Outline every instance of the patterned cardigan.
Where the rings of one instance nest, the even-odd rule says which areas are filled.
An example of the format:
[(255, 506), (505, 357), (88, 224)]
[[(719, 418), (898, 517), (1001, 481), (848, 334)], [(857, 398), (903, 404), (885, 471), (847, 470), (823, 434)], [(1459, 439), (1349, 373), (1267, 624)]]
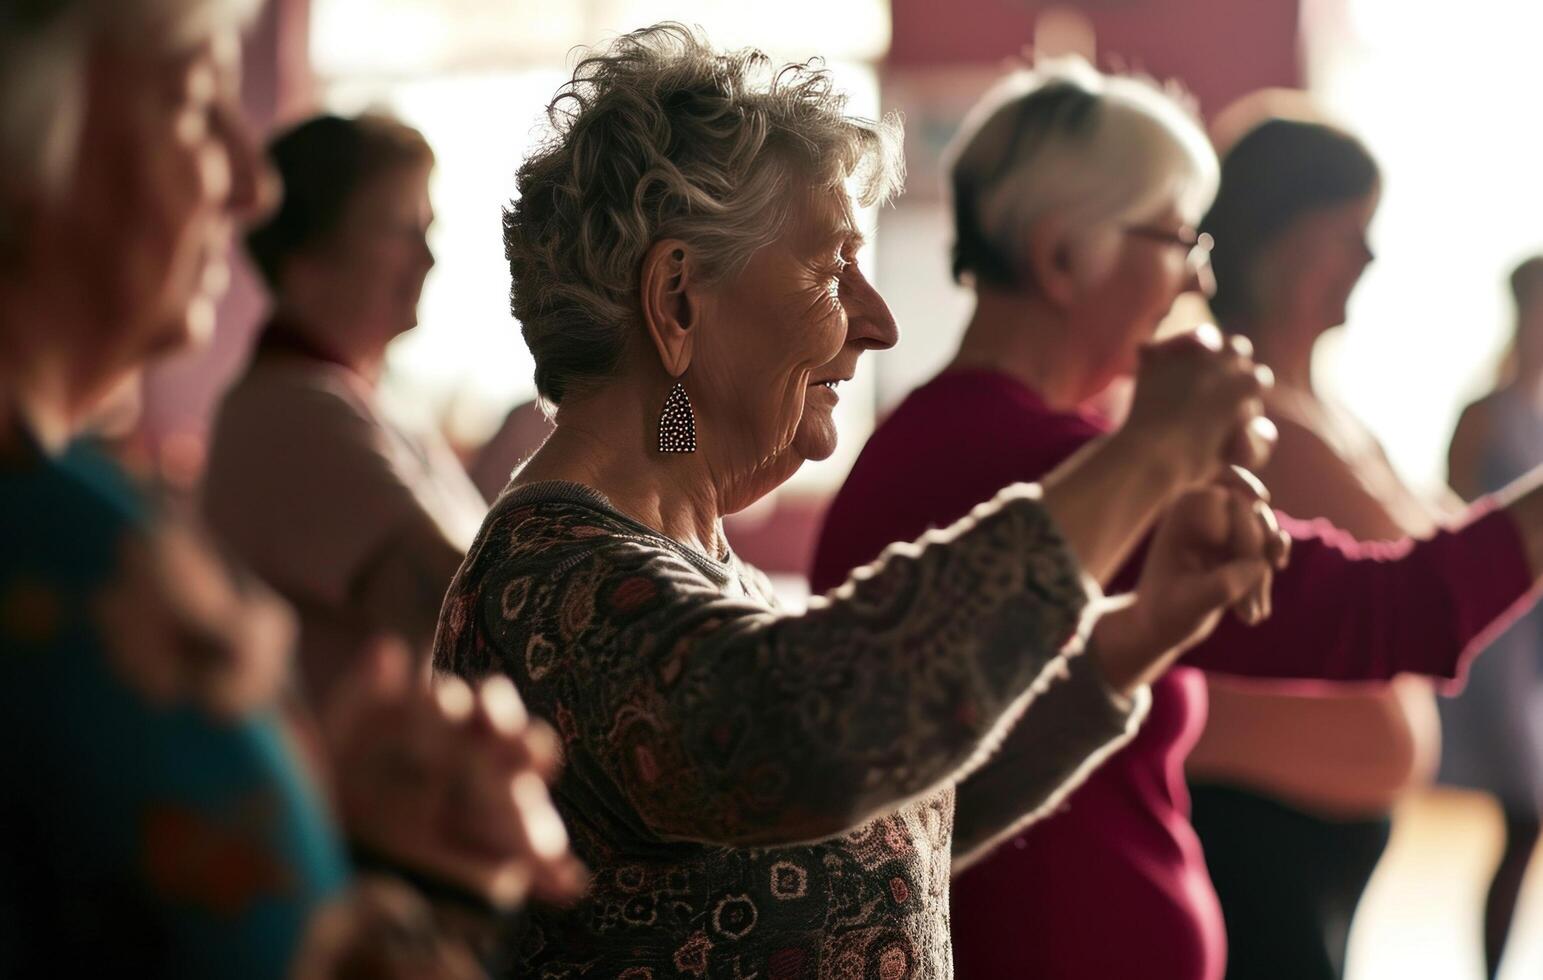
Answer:
[[(890, 550), (800, 615), (780, 612), (763, 575), (729, 555), (720, 562), (666, 538), (615, 510), (600, 493), (573, 483), (542, 483), (509, 490), (496, 503), (448, 594), (436, 644), (436, 668), (474, 680), (500, 670), (517, 684), (533, 713), (553, 721), (564, 746), (567, 765), (554, 794), (578, 853), (594, 872), (589, 893), (571, 910), (535, 909), (517, 942), (521, 976), (563, 978), (945, 978), (951, 976), (947, 889), (952, 860), (999, 839), (1054, 804), (1133, 732), (1146, 701), (1114, 696), (1081, 652), (1091, 590), (1029, 484), (1010, 488), (953, 527)], [(959, 840), (952, 823), (956, 791), (992, 800), (974, 811), (996, 813)]]

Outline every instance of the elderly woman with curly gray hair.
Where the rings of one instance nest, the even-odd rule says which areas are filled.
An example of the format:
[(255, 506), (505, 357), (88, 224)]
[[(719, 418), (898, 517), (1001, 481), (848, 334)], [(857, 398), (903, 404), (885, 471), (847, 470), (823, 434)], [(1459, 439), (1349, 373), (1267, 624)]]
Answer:
[[(895, 546), (799, 614), (780, 609), (764, 577), (730, 551), (721, 522), (835, 448), (834, 404), (865, 353), (897, 343), (896, 323), (857, 263), (856, 205), (882, 202), (900, 183), (897, 124), (856, 119), (817, 65), (774, 66), (759, 52), (717, 53), (689, 30), (668, 24), (625, 36), (584, 58), (548, 110), (553, 131), (523, 164), (504, 228), (515, 312), (535, 360), (538, 390), (555, 409), (555, 432), (499, 497), (445, 601), (435, 665), (471, 679), (505, 672), (560, 733), (568, 766), (554, 796), (594, 882), (575, 908), (536, 910), (519, 940), (519, 960), (531, 976), (951, 976), (946, 897), (951, 865), (1045, 810), (1134, 731), (1147, 702), (1146, 683), (1232, 606), (1254, 619), (1284, 547), (1256, 498), (1212, 482), (1249, 449), (1264, 377), (1244, 352), (1213, 337), (1188, 338), (1146, 352), (1130, 423), (1038, 483), (1009, 486), (955, 525)], [(1159, 510), (1182, 497), (1158, 534), (1133, 599), (1106, 602), (1097, 590)], [(954, 785), (1006, 764), (994, 818), (952, 839)]]

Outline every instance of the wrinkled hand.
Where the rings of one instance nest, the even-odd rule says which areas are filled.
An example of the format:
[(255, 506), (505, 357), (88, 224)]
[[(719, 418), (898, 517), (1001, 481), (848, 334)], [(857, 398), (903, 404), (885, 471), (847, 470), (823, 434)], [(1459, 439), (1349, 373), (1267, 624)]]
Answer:
[(1143, 348), (1126, 430), (1157, 447), (1179, 468), (1182, 486), (1193, 486), (1216, 478), (1228, 463), (1255, 469), (1268, 460), (1276, 438), (1275, 428), (1263, 414), (1263, 393), (1274, 384), (1270, 369), (1252, 361), (1252, 345), (1243, 337), (1225, 338), (1215, 326), (1206, 325), (1192, 332)]
[(545, 788), (558, 769), (560, 752), (552, 729), (529, 718), (512, 684), (504, 677), (489, 678), (475, 691), (457, 679), (437, 679), (430, 689), (412, 677), (406, 650), (393, 642), (368, 653), (358, 678), (344, 685), (323, 712), (321, 727), (332, 761), (342, 822), (352, 840), (408, 869), (458, 885), (508, 910), (530, 895), (560, 903), (577, 897), (584, 887), (584, 870), (568, 849), (568, 838)]
[(1094, 645), (1105, 664), (1106, 676), (1114, 686), (1129, 690), (1160, 675), (1175, 658), (1209, 635), (1229, 607), (1247, 624), (1256, 624), (1269, 616), (1273, 573), (1286, 565), (1291, 540), (1279, 529), (1262, 485), (1251, 473), (1232, 467), (1221, 481), (1183, 495), (1164, 516), (1153, 538), (1131, 602), (1101, 618), (1095, 629)]

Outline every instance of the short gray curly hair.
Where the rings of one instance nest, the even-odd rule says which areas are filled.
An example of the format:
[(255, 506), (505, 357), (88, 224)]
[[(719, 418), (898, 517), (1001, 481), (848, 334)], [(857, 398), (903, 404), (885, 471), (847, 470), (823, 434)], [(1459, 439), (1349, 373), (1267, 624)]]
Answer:
[(611, 376), (641, 324), (640, 275), (645, 252), (658, 240), (677, 237), (701, 249), (707, 281), (720, 281), (741, 271), (755, 251), (778, 238), (804, 187), (854, 185), (854, 198), (864, 206), (882, 203), (897, 192), (903, 180), (900, 123), (893, 115), (879, 122), (847, 115), (846, 102), (819, 61), (775, 67), (766, 54), (754, 49), (717, 53), (696, 31), (674, 22), (622, 35), (602, 50), (588, 52), (546, 110), (551, 131), (517, 172), (518, 198), (504, 211), (504, 240), (511, 273), (511, 308), (535, 361), (535, 383), (540, 396), (554, 406), (575, 386)]

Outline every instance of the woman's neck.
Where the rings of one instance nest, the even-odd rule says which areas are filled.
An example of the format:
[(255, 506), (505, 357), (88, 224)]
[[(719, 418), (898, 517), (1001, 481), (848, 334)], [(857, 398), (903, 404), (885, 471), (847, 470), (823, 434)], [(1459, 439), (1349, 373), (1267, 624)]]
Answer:
[(9, 403), (6, 413), (14, 413), (48, 453), (62, 452), (88, 416), (94, 401), (111, 380), (98, 378), (90, 366), (99, 359), (91, 349), (78, 350), (90, 332), (77, 325), (79, 317), (68, 309), (71, 304), (50, 304), (24, 290), (12, 290), (0, 284), (0, 398)]
[(307, 309), (305, 305), (290, 301), (278, 301), (267, 332), (260, 343), (268, 342), (271, 346), (340, 365), (352, 371), (373, 388), (378, 384), (384, 365), (386, 346), (370, 338), (380, 332), (348, 327), (338, 328), (336, 318)]
[(1250, 328), (1247, 332), (1253, 342), (1255, 360), (1271, 369), (1279, 386), (1316, 396), (1312, 375), (1312, 362), (1314, 346), (1321, 333), (1286, 324), (1262, 323)]
[(1031, 296), (985, 289), (977, 291), (976, 308), (948, 370), (988, 369), (1003, 372), (1033, 390), (1051, 408), (1062, 410), (1074, 409), (1104, 389), (1118, 374), (1118, 366), (1096, 363), (1096, 355), (1086, 342), (1087, 338), (1057, 310)]
[(658, 452), (654, 445), (656, 420), (664, 397), (652, 406), (628, 384), (611, 384), (580, 395), (569, 394), (557, 413), (553, 433), (517, 475), (516, 482), (523, 485), (553, 480), (581, 483), (603, 493), (618, 510), (676, 541), (716, 558), (727, 551), (721, 520), (727, 512), (705, 453), (669, 454)]

